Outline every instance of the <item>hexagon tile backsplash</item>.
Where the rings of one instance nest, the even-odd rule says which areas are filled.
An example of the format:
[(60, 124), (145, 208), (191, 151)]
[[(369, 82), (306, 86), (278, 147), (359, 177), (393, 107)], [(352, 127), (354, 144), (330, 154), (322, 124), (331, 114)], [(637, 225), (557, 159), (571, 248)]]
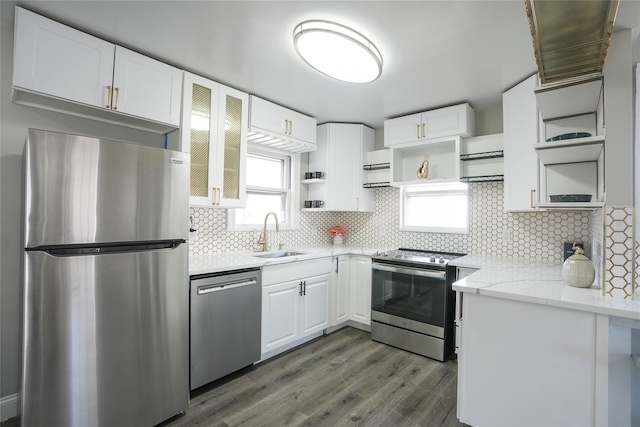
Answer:
[[(406, 232), (399, 231), (399, 189), (391, 187), (367, 190), (376, 192), (374, 213), (345, 212), (301, 212), (300, 226), (297, 230), (268, 231), (269, 240), (274, 248), (281, 242), (286, 247), (313, 246), (332, 244), (328, 231), (332, 226), (340, 225), (346, 228), (345, 245), (375, 248), (395, 248), (402, 247), (503, 257), (557, 261), (563, 261), (563, 242), (585, 242), (585, 248), (591, 248), (591, 218), (589, 212), (504, 213), (503, 208), (503, 182), (488, 182), (470, 184), (470, 233), (464, 234)], [(227, 211), (222, 209), (191, 208), (197, 232), (191, 236), (190, 249), (192, 254), (254, 251), (261, 231), (226, 231)]]
[(603, 252), (602, 257), (602, 272), (603, 294), (614, 298), (631, 299), (638, 299), (637, 281), (638, 273), (637, 269), (638, 245), (635, 234), (636, 219), (635, 218), (635, 207), (604, 207), (602, 211), (603, 234), (602, 239)]

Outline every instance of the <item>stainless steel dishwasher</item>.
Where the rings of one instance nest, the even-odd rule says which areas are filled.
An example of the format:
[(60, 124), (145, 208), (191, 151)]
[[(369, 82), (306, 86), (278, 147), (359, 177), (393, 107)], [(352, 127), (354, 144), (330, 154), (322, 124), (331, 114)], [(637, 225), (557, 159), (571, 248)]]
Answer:
[(261, 269), (247, 269), (192, 277), (190, 284), (190, 390), (195, 389), (247, 366), (259, 360), (261, 355)]

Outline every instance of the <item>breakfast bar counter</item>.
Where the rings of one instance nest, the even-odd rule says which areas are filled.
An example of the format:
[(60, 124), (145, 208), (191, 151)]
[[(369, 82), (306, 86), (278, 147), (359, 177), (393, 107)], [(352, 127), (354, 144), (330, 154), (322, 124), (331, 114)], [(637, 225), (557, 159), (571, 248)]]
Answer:
[(640, 302), (603, 297), (599, 288), (576, 288), (565, 285), (562, 278), (562, 262), (522, 261), (471, 255), (452, 261), (456, 267), (479, 269), (453, 284), (457, 295), (458, 355), (458, 419), (469, 425), (610, 425), (631, 426), (638, 418), (638, 402), (640, 398), (640, 374), (632, 363), (640, 348)]

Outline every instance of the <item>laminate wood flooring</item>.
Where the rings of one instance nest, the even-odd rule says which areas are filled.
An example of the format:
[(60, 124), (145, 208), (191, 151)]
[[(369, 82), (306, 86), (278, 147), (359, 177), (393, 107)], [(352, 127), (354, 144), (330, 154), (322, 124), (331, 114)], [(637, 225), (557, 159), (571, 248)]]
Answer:
[[(457, 361), (453, 358), (443, 363), (372, 341), (369, 333), (353, 328), (347, 327), (259, 364), (240, 371), (192, 392), (190, 406), (185, 415), (174, 417), (160, 427), (242, 427), (319, 426), (335, 427), (348, 426), (384, 427), (464, 426), (456, 418)], [(19, 425), (17, 417), (2, 423), (2, 427), (15, 427)]]
[(453, 358), (443, 363), (372, 341), (369, 333), (351, 327), (347, 327), (259, 364), (219, 380), (192, 393), (190, 407), (186, 414), (169, 420), (162, 427), (301, 426), (394, 426), (411, 427), (434, 426), (463, 426), (456, 418), (456, 397), (457, 361)]

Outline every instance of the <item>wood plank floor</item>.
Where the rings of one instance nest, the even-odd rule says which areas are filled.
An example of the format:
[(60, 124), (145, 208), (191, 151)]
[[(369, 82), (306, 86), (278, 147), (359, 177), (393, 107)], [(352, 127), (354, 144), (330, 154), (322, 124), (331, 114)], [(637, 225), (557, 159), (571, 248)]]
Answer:
[[(443, 363), (371, 341), (369, 332), (347, 327), (264, 362), (219, 380), (192, 393), (190, 407), (185, 414), (163, 423), (161, 427), (220, 427), (243, 426), (249, 427), (312, 426), (338, 427), (343, 426), (387, 426), (391, 427), (462, 426), (456, 418), (456, 394), (457, 362), (453, 358)], [(15, 417), (3, 423), (1, 427), (16, 427), (20, 424)]]
[(214, 427), (241, 426), (404, 426), (408, 427), (429, 426), (461, 426), (456, 417), (456, 392), (457, 362), (453, 358), (443, 363), (371, 341), (369, 333), (347, 327), (272, 359), (220, 380), (193, 393), (190, 408), (183, 416), (176, 417), (161, 425), (167, 427), (208, 426)]

